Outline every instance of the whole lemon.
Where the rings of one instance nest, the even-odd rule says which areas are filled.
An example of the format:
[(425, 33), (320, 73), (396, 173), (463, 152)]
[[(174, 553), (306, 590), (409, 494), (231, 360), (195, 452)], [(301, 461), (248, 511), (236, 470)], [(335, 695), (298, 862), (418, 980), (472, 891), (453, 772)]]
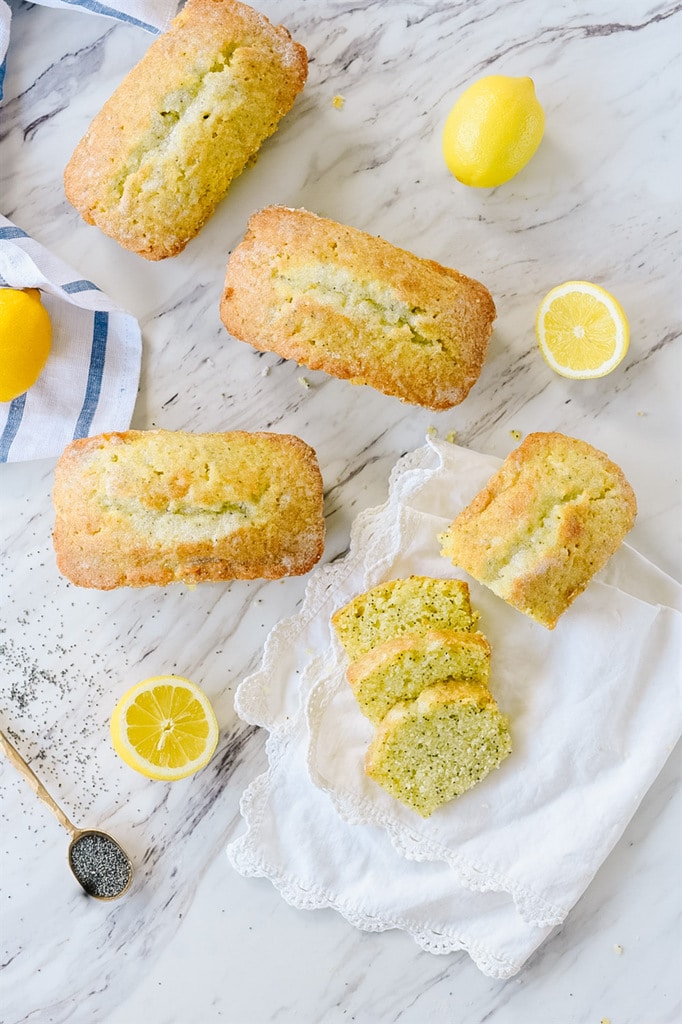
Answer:
[(27, 391), (37, 380), (47, 361), (51, 347), (52, 331), (49, 315), (42, 303), (39, 291), (35, 289), (18, 290), (3, 287), (0, 291), (0, 402), (8, 402)]
[(491, 75), (478, 80), (468, 87), (455, 103), (445, 123), (442, 142), (445, 161), (452, 174), (461, 182), (470, 186), (490, 188), (507, 182), (526, 165), (538, 148), (544, 132), (544, 111), (537, 98), (532, 79), (527, 77), (520, 78), (498, 75)]

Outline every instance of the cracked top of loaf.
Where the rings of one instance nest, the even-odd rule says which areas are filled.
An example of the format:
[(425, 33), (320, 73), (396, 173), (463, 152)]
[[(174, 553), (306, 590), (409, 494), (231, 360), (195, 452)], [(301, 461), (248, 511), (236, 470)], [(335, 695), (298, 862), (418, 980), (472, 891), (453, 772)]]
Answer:
[(189, 584), (207, 581), (262, 578), (273, 579), (307, 572), (321, 558), (324, 536), (322, 479), (314, 450), (295, 435), (237, 432), (201, 434), (178, 431), (128, 431), (80, 439), (67, 446), (56, 467), (53, 494), (56, 516), (53, 538), (59, 570), (76, 585), (104, 589), (122, 586), (166, 585), (179, 580)]
[(177, 254), (206, 222), (234, 179), (254, 157), (264, 140), (273, 133), (307, 81), (307, 53), (282, 26), (273, 26), (265, 16), (235, 0), (189, 0), (166, 32), (158, 38), (119, 86), (91, 124), (65, 169), (65, 195), (88, 223), (94, 224), (122, 245), (153, 261)]
[(221, 309), (222, 321), (233, 336), (265, 351), (273, 351), (306, 366), (358, 384), (365, 384), (407, 402), (440, 411), (462, 402), (480, 375), (495, 315), (494, 299), (482, 284), (436, 262), (419, 257), (380, 238), (303, 210), (269, 206), (250, 217), (246, 236), (229, 258)]

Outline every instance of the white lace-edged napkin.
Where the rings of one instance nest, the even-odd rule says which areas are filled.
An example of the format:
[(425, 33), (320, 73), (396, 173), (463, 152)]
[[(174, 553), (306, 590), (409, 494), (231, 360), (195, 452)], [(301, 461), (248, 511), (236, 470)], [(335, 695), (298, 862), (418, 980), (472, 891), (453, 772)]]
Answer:
[(383, 580), (415, 574), (465, 577), (440, 556), (437, 535), (488, 479), (500, 461), (439, 441), (433, 441), (400, 461), (393, 472), (387, 504), (360, 514), (353, 527), (350, 554), (341, 562), (312, 573), (301, 614), (278, 625), (267, 642), (261, 669), (242, 683), (235, 704), (242, 718), (268, 728), (268, 769), (245, 792), (241, 809), (246, 829), (227, 849), (232, 863), (241, 873), (269, 877), (289, 902), (302, 908), (332, 906), (356, 926), (371, 930), (402, 928), (427, 950), (443, 953), (465, 949), (484, 973), (501, 978), (514, 974), (574, 905), (618, 839), (679, 738), (682, 719), (680, 700), (681, 587), (625, 544), (550, 633), (469, 579), (473, 604), (481, 613), (479, 625), (492, 645), (491, 690), (509, 718), (514, 750), (501, 766), (476, 787), (423, 820), (363, 775), (363, 757), (373, 729), (359, 712), (345, 679), (345, 657), (331, 633), (330, 614), (357, 594)]
[(0, 287), (38, 288), (52, 323), (52, 348), (46, 365), (37, 382), (24, 394), (9, 402), (0, 402), (0, 462), (15, 462), (58, 456), (71, 440), (107, 431), (124, 430), (130, 425), (138, 387), (141, 358), (141, 334), (137, 320), (114, 303), (92, 283), (40, 245), (5, 217), (0, 216)]
[[(155, 34), (164, 31), (168, 26), (177, 9), (178, 0), (111, 0), (107, 3), (96, 0), (35, 0), (39, 5), (66, 10), (75, 9), (125, 22)], [(3, 95), (3, 83), (6, 67), (6, 56), (10, 40), (11, 20), (11, 10), (5, 0), (0, 0), (0, 101)]]

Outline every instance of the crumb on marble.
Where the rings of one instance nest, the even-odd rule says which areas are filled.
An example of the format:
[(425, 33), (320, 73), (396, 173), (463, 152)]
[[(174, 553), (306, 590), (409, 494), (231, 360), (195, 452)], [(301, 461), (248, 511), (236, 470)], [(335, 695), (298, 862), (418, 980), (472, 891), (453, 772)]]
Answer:
[(342, 109), (345, 102), (345, 98), (338, 94), (333, 97), (332, 104), (336, 109)]
[(310, 382), (304, 376), (300, 376), (299, 378), (298, 376), (298, 383), (304, 388), (309, 389), (311, 386)]
[(262, 368), (261, 372), (261, 376), (265, 377), (269, 375), (270, 371), (270, 367), (266, 365)]
[(427, 428), (426, 433), (427, 437), (438, 437), (438, 431), (435, 426), (432, 425)]
[(647, 413), (643, 411), (637, 411), (636, 415), (639, 417), (643, 417), (647, 416)]
[(510, 430), (510, 435), (514, 440), (518, 441), (521, 439), (522, 435), (521, 431), (515, 429), (511, 429), (513, 430)]
[(610, 1018), (605, 1017), (601, 1017), (600, 1024), (611, 1024), (611, 1022)]
[(456, 440), (457, 432), (454, 430), (450, 430), (445, 437), (446, 442), (454, 444)]
[(618, 955), (622, 955), (624, 951), (624, 947), (620, 944), (615, 944), (614, 947), (614, 952)]

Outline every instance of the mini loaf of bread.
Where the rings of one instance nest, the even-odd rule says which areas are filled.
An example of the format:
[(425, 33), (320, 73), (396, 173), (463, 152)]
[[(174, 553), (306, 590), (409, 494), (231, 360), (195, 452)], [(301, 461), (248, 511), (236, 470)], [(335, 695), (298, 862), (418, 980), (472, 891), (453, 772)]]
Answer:
[(437, 630), (431, 630), (421, 637), (409, 634), (384, 642), (350, 664), (346, 674), (360, 708), (373, 723), (378, 724), (396, 702), (415, 699), (423, 690), (437, 683), (455, 680), (476, 682), (487, 686), (490, 672), (490, 647), (483, 634)]
[(274, 27), (267, 18), (237, 0), (188, 0), (168, 31), (158, 38), (96, 116), (65, 169), (65, 195), (85, 219), (124, 246), (154, 261), (178, 254), (212, 214), (234, 178), (239, 175), (291, 107), (307, 78), (307, 54), (282, 26)]
[(378, 645), (405, 634), (422, 635), (432, 629), (456, 630), (461, 632), (473, 630), (477, 616), (471, 610), (468, 583), (458, 580), (412, 576), (383, 583), (356, 597), (332, 616), (332, 625), (351, 662), (356, 660)]
[(510, 454), (485, 487), (441, 536), (442, 554), (523, 613), (550, 629), (621, 544), (636, 517), (636, 498), (621, 469), (602, 452), (583, 441), (557, 433), (533, 433)]
[(304, 211), (271, 206), (251, 216), (246, 236), (229, 259), (220, 316), (231, 335), (264, 351), (271, 351), (311, 368), (359, 384), (367, 384), (388, 395), (435, 410), (448, 409), (464, 400), (479, 376), (495, 316), (495, 305), (485, 286), (435, 262), (421, 258), (366, 233)]
[(366, 773), (390, 794), (426, 819), (441, 805), (468, 790), (496, 768), (511, 751), (511, 741), (506, 718), (500, 712), (488, 688), (477, 683), (452, 681), (435, 685), (424, 690), (415, 700), (396, 704), (383, 719), (367, 752), (365, 766)]
[(75, 441), (66, 448), (56, 467), (53, 495), (56, 515), (53, 537), (59, 570), (76, 585), (106, 590), (121, 586), (166, 585), (178, 580), (190, 584), (206, 581), (261, 578), (273, 579), (307, 572), (322, 556), (324, 537), (322, 478), (314, 451), (297, 436), (243, 432), (199, 434), (158, 430), (106, 434)]

